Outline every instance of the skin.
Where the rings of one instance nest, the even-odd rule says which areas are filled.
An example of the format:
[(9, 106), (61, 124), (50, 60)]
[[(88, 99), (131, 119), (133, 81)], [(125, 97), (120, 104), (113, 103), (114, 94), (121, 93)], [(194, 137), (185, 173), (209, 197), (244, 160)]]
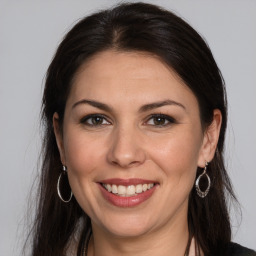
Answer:
[[(204, 167), (205, 163), (213, 158), (217, 143), (221, 124), (221, 114), (219, 110), (214, 111), (212, 124), (203, 132), (199, 114), (198, 101), (192, 92), (173, 71), (157, 58), (148, 54), (136, 52), (117, 52), (109, 50), (98, 54), (88, 61), (81, 67), (74, 80), (66, 105), (62, 131), (60, 131), (57, 112), (53, 117), (54, 129), (62, 163), (67, 166), (69, 179), (73, 193), (81, 207), (88, 214), (92, 221), (93, 235), (90, 241), (88, 255), (103, 256), (107, 250), (108, 255), (157, 255), (161, 256), (174, 255), (184, 255), (188, 239), (187, 213), (188, 209), (188, 196), (194, 185), (197, 167)], [(97, 181), (113, 178), (139, 178), (157, 181), (158, 187), (150, 198), (138, 206), (127, 208), (123, 208), (114, 206), (104, 199), (98, 187)], [(141, 110), (141, 106), (168, 100), (178, 103)], [(106, 104), (110, 109), (103, 110), (88, 103), (75, 104), (84, 99)], [(90, 114), (99, 114), (105, 116), (95, 125), (91, 125), (96, 119), (85, 119)], [(171, 117), (174, 122), (160, 117), (160, 126), (156, 119), (150, 115), (162, 114)]]

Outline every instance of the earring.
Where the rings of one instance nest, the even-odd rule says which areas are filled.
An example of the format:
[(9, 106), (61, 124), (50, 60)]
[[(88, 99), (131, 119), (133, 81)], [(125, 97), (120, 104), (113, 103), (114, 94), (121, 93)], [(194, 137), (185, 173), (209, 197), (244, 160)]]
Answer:
[[(205, 165), (203, 173), (201, 175), (200, 174), (196, 180), (195, 185), (198, 196), (200, 196), (202, 198), (206, 197), (210, 189), (211, 183), (211, 182), (210, 178), (206, 172), (207, 170), (208, 162), (206, 162)], [(204, 174), (205, 176), (206, 174), (206, 177), (208, 181), (208, 185), (205, 191), (202, 191), (199, 186), (200, 180)]]
[(64, 184), (68, 186), (69, 186), (68, 178), (67, 173), (67, 167), (63, 165), (63, 170), (59, 176), (57, 184), (57, 190), (59, 198), (64, 202), (67, 203), (71, 201), (73, 195), (72, 191), (70, 191), (70, 195), (69, 199), (65, 200), (62, 196), (60, 190), (60, 184), (63, 177), (64, 179), (63, 183), (64, 182), (65, 182)]

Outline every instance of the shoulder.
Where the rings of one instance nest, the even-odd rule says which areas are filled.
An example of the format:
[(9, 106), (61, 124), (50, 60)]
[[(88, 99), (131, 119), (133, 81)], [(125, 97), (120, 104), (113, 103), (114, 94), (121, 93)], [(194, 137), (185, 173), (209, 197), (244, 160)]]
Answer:
[(232, 256), (256, 256), (256, 252), (252, 250), (242, 246), (236, 243), (232, 243), (232, 241), (228, 246), (226, 251), (225, 254), (225, 255)]

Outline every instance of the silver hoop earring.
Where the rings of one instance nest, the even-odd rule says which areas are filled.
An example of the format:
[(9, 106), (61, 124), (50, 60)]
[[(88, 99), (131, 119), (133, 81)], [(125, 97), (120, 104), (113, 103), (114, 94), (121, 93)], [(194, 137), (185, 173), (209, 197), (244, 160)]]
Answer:
[(70, 196), (66, 201), (61, 194), (60, 189), (60, 185), (62, 178), (66, 177), (64, 178), (66, 179), (65, 181), (66, 185), (70, 186), (69, 185), (67, 174), (67, 170), (66, 166), (63, 166), (63, 170), (59, 176), (57, 184), (57, 192), (59, 197), (63, 202), (67, 203), (71, 201), (73, 194), (71, 190), (70, 192)]
[[(208, 162), (206, 162), (205, 165), (203, 173), (201, 175), (200, 174), (196, 180), (195, 185), (198, 196), (200, 196), (202, 198), (206, 197), (210, 189), (211, 183), (211, 182), (210, 178), (206, 172), (207, 170)], [(200, 180), (204, 174), (205, 176), (206, 174), (206, 177), (208, 181), (208, 185), (205, 191), (203, 191), (201, 190), (199, 185), (200, 181)]]

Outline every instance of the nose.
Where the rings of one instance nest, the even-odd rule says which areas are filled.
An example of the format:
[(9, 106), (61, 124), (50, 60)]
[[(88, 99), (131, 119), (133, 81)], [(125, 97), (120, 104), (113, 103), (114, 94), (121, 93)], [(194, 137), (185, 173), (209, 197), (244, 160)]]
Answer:
[(142, 136), (139, 131), (136, 131), (136, 129), (128, 128), (120, 128), (114, 130), (111, 139), (111, 145), (108, 152), (107, 158), (109, 163), (124, 168), (129, 168), (141, 165), (146, 159), (146, 154), (143, 148), (143, 141)]

